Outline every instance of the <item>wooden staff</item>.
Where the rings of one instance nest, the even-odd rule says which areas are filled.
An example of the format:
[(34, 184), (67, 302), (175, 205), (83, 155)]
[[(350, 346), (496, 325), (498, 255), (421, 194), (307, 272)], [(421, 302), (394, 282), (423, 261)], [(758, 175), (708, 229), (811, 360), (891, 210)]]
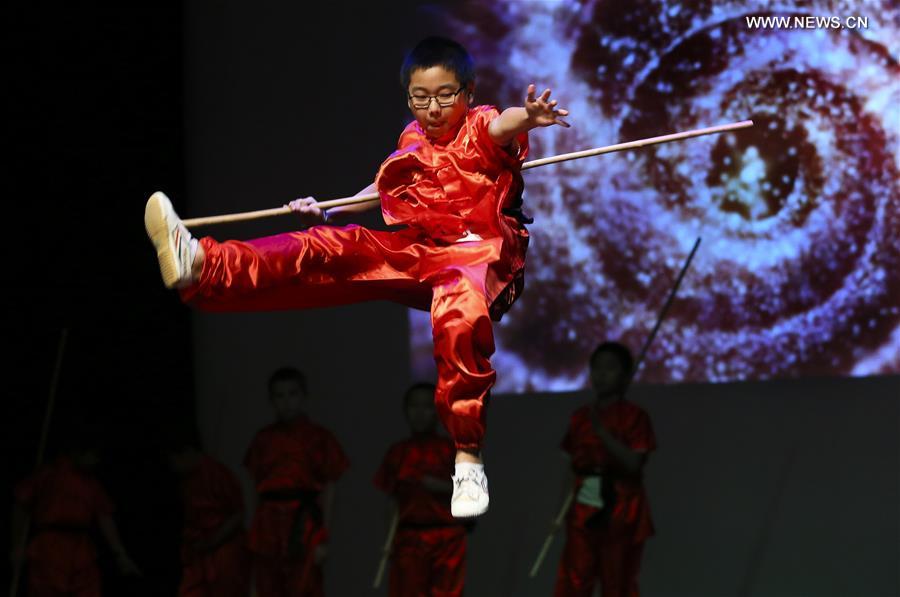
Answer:
[(394, 511), (389, 529), (377, 570), (373, 583), (373, 588), (377, 590), (380, 586), (385, 572), (387, 563), (390, 556), (394, 539), (398, 525), (399, 519), (399, 509)]
[[(685, 261), (667, 298), (658, 315), (655, 325), (645, 341), (640, 351), (627, 383), (626, 390), (637, 374), (638, 370), (664, 319), (674, 299), (684, 277), (701, 242), (702, 238), (698, 237)], [(571, 488), (555, 520), (553, 530), (548, 534), (536, 559), (531, 569), (529, 576), (534, 578), (547, 554), (555, 536), (574, 500), (575, 494), (574, 488)]]
[(570, 489), (557, 516), (554, 521), (554, 527), (545, 539), (540, 551), (530, 571), (529, 576), (533, 579), (537, 574), (539, 569), (548, 552), (556, 533), (561, 526), (570, 507), (574, 499), (575, 494), (574, 489)]
[[(55, 405), (55, 401), (64, 353), (67, 341), (68, 328), (64, 328), (61, 333), (58, 344), (58, 349), (50, 386), (48, 401), (39, 442), (35, 465), (35, 470), (39, 469), (43, 463), (50, 424)], [(15, 562), (15, 568), (10, 588), (10, 597), (16, 597), (21, 577), (23, 559)], [(16, 539), (16, 553), (24, 553), (29, 533), (30, 521), (30, 515), (25, 521), (21, 536)]]
[(655, 325), (642, 347), (631, 373), (628, 383), (629, 386), (636, 376), (639, 368), (643, 361), (649, 348), (656, 336), (661, 324), (666, 316), (679, 288), (683, 278), (686, 273), (701, 242), (701, 237), (698, 237), (695, 242), (687, 258), (676, 279), (675, 283), (658, 315)]
[[(753, 126), (752, 119), (738, 122), (664, 135), (544, 158), (527, 162), (522, 165), (522, 170), (610, 153), (681, 140), (701, 136), (737, 130)], [(182, 220), (186, 227), (193, 228), (217, 224), (241, 222), (286, 215), (293, 213), (289, 207), (276, 208), (226, 215), (197, 218)], [(323, 210), (346, 205), (380, 201), (379, 193), (371, 193), (317, 202), (315, 206)]]

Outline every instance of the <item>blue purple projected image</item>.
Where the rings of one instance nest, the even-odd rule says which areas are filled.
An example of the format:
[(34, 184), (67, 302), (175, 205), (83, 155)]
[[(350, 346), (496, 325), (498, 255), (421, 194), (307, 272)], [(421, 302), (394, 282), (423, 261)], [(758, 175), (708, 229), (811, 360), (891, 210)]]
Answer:
[[(890, 2), (764, 2), (641, 2), (589, 1), (468, 3), (442, 15), (451, 34), (475, 56), (479, 77), (475, 103), (520, 106), (529, 82), (552, 89), (562, 108), (570, 109), (572, 129), (553, 127), (532, 132), (529, 159), (751, 118), (754, 128), (534, 169), (525, 173), (525, 209), (533, 218), (524, 293), (495, 329), (497, 351), (491, 360), (499, 373), (495, 392), (560, 391), (587, 387), (586, 359), (598, 341), (617, 338), (636, 352), (645, 340), (688, 252), (699, 235), (702, 244), (638, 376), (641, 382), (724, 381), (824, 375), (900, 374), (900, 48), (900, 5)], [(434, 375), (428, 313), (410, 312), (413, 371), (418, 378)], [(793, 16), (839, 17), (800, 29)], [(792, 19), (750, 20), (751, 15)]]

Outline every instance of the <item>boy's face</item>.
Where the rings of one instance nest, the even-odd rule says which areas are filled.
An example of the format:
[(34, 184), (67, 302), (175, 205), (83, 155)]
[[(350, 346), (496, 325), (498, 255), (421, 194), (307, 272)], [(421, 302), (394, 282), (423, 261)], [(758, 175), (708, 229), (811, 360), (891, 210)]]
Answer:
[(289, 421), (305, 413), (307, 407), (308, 399), (299, 382), (292, 380), (281, 380), (273, 383), (271, 389), (270, 398), (278, 419), (281, 421)]
[(422, 433), (433, 430), (436, 425), (436, 413), (434, 403), (434, 395), (429, 389), (421, 388), (413, 391), (408, 398), (406, 406), (406, 414), (408, 422), (413, 433)]
[[(425, 133), (427, 137), (434, 139), (441, 137), (453, 129), (465, 115), (471, 102), (470, 93), (474, 91), (474, 84), (470, 83), (468, 87), (452, 97), (452, 105), (443, 108), (436, 99), (430, 99), (427, 108), (415, 108), (412, 100), (408, 100), (408, 104), (413, 115)], [(443, 94), (455, 94), (461, 86), (455, 74), (441, 66), (434, 66), (429, 68), (416, 70), (411, 73), (407, 94), (413, 96), (437, 96)]]
[(617, 356), (611, 352), (605, 351), (596, 355), (591, 364), (591, 371), (590, 373), (593, 387), (600, 396), (607, 395), (619, 389), (620, 385), (621, 379), (625, 372)]

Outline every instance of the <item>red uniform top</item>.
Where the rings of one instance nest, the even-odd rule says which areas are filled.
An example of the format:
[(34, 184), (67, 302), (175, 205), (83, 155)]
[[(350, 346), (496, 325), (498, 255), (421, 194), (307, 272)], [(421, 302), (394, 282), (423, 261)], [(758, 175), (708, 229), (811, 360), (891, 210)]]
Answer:
[(421, 481), (422, 477), (428, 475), (441, 479), (449, 479), (454, 471), (455, 447), (451, 439), (431, 433), (415, 435), (408, 439), (393, 444), (387, 452), (373, 480), (377, 488), (393, 496), (397, 500), (399, 521), (399, 525), (428, 526), (444, 526), (461, 524), (458, 519), (453, 518), (450, 511), (448, 496), (432, 493), (422, 486)]
[(486, 286), (487, 299), (493, 304), (492, 317), (497, 320), (521, 291), (523, 266), (529, 235), (523, 224), (527, 221), (520, 212), (523, 186), (520, 168), (528, 153), (528, 135), (522, 132), (508, 148), (498, 146), (488, 135), (488, 124), (500, 114), (494, 106), (479, 106), (469, 109), (457, 128), (440, 139), (430, 141), (416, 120), (411, 122), (400, 136), (397, 150), (384, 161), (375, 179), (386, 224), (405, 224), (418, 231), (426, 238), (444, 244), (452, 243), (470, 232), (497, 243), (498, 247)]
[[(616, 463), (594, 431), (591, 419), (591, 410), (596, 407), (591, 405), (579, 408), (572, 415), (569, 427), (561, 445), (562, 449), (570, 454), (576, 478), (576, 492), (586, 475), (600, 473), (603, 484), (612, 481), (615, 492), (610, 519), (610, 527), (628, 533), (637, 543), (655, 534), (645, 490), (640, 476), (624, 476), (616, 472)], [(634, 451), (650, 452), (656, 449), (656, 440), (648, 414), (632, 402), (621, 399), (601, 410), (599, 416), (601, 424), (615, 437)]]
[(183, 542), (186, 549), (198, 542), (211, 538), (226, 521), (237, 513), (243, 513), (244, 503), (239, 483), (233, 473), (225, 466), (207, 455), (203, 455), (197, 468), (182, 481), (184, 508), (184, 523)]
[(328, 484), (337, 480), (349, 466), (349, 461), (336, 439), (328, 430), (312, 422), (304, 415), (290, 422), (269, 425), (257, 433), (248, 450), (244, 463), (255, 481), (257, 492), (261, 497), (251, 528), (250, 545), (254, 552), (270, 554), (286, 554), (293, 519), (304, 505), (301, 499), (278, 499), (270, 502), (265, 496), (288, 492), (319, 492)]
[(15, 499), (30, 512), (34, 537), (28, 547), (28, 557), (33, 560), (63, 562), (73, 570), (89, 566), (96, 560), (96, 551), (89, 531), (99, 517), (112, 515), (114, 506), (96, 478), (76, 469), (69, 459), (61, 458), (55, 463), (45, 467), (18, 485), (15, 490)]

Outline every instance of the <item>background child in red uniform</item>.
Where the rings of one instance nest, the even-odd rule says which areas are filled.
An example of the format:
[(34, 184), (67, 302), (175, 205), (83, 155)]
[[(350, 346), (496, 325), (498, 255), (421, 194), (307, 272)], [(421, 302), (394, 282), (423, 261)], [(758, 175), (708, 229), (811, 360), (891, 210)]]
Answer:
[(642, 480), (642, 473), (648, 454), (656, 448), (655, 437), (648, 414), (635, 404), (625, 400), (623, 394), (631, 377), (633, 362), (630, 352), (621, 344), (609, 342), (597, 346), (590, 359), (590, 374), (596, 397), (595, 403), (579, 408), (573, 414), (561, 448), (571, 456), (569, 487), (574, 487), (576, 496), (567, 517), (567, 535), (554, 593), (557, 597), (591, 596), (598, 577), (603, 597), (637, 597), (639, 569), (644, 542), (655, 533)]
[(168, 454), (172, 469), (180, 476), (184, 510), (184, 524), (182, 552), (183, 573), (178, 593), (180, 597), (247, 597), (250, 587), (250, 563), (246, 533), (243, 526), (244, 504), (240, 486), (234, 474), (224, 465), (199, 450), (194, 438), (179, 438), (183, 441), (174, 442)]
[[(485, 429), (485, 400), (496, 376), (489, 359), (495, 350), (491, 320), (498, 320), (522, 291), (528, 234), (520, 207), (523, 185), (519, 169), (528, 152), (528, 130), (557, 124), (567, 126), (548, 89), (536, 98), (534, 85), (529, 85), (524, 106), (499, 111), (492, 106), (471, 106), (475, 94), (474, 62), (461, 44), (442, 38), (427, 38), (409, 53), (401, 69), (402, 83), (414, 121), (401, 134), (397, 149), (382, 165), (374, 183), (360, 193), (379, 192), (385, 223), (407, 225), (403, 230), (375, 231), (359, 226), (316, 226), (308, 230), (244, 242), (192, 239), (164, 195), (155, 193), (146, 204), (145, 225), (155, 246), (166, 286), (181, 288), (182, 299), (200, 309), (214, 311), (301, 309), (376, 300), (389, 300), (431, 312), (438, 381), (435, 396), (439, 414), (457, 448), (452, 513), (468, 518), (486, 512), (489, 500), (480, 451)], [(291, 204), (310, 221), (325, 219), (309, 197)], [(327, 218), (375, 207), (376, 203), (332, 209)]]
[(462, 594), (465, 576), (466, 525), (452, 516), (446, 500), (454, 488), (448, 478), (453, 469), (455, 448), (451, 440), (436, 433), (437, 418), (434, 403), (435, 385), (421, 382), (411, 387), (404, 396), (404, 409), (411, 432), (410, 437), (391, 446), (374, 478), (374, 485), (391, 496), (392, 510), (398, 518), (398, 525), (391, 551), (389, 594), (393, 597), (420, 596), (458, 596)]
[[(116, 526), (112, 518), (113, 504), (94, 475), (99, 462), (99, 449), (85, 438), (79, 436), (67, 446), (63, 453), (54, 463), (44, 466), (32, 476), (18, 484), (15, 490), (16, 503), (13, 515), (13, 559), (17, 563), (26, 557), (28, 568), (28, 596), (33, 597), (95, 597), (101, 595), (101, 578), (93, 536), (97, 527), (115, 556), (118, 568), (124, 574), (139, 574), (138, 569), (122, 546)], [(26, 524), (29, 519), (31, 539), (25, 553), (17, 553)]]
[(269, 380), (269, 396), (277, 416), (277, 422), (260, 430), (253, 439), (245, 458), (245, 464), (255, 483), (258, 502), (251, 529), (250, 546), (254, 559), (254, 573), (258, 597), (280, 597), (319, 596), (324, 594), (321, 565), (327, 553), (328, 530), (334, 499), (334, 484), (349, 466), (349, 462), (338, 442), (328, 430), (312, 422), (306, 414), (309, 399), (305, 378), (301, 372), (290, 367), (276, 370)]

